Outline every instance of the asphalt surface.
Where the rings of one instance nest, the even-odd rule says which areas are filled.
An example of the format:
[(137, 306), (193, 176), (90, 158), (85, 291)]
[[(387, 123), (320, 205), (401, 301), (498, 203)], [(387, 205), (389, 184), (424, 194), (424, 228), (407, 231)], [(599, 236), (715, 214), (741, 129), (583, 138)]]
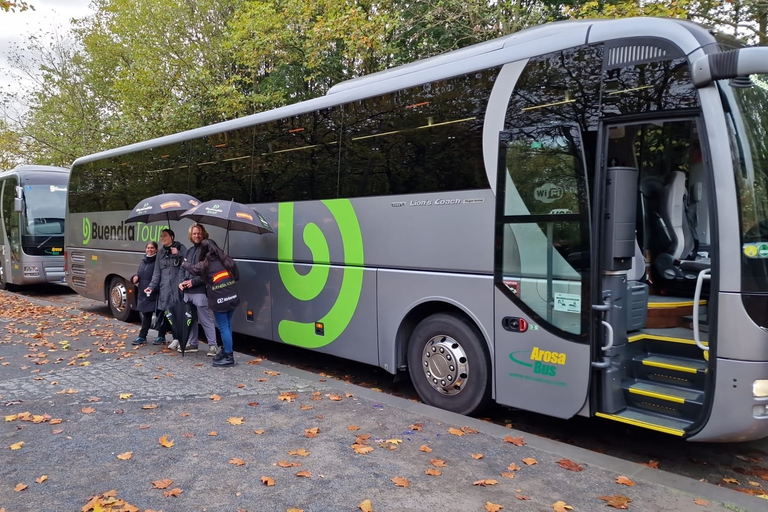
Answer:
[(0, 429), (0, 511), (158, 510), (335, 511), (424, 511), (525, 510), (599, 510), (624, 502), (627, 510), (768, 510), (768, 501), (660, 470), (438, 409), (259, 358), (239, 354), (234, 368), (213, 368), (203, 352), (181, 355), (152, 345), (136, 349), (129, 345), (137, 327), (41, 300), (0, 292), (0, 400), (5, 418)]

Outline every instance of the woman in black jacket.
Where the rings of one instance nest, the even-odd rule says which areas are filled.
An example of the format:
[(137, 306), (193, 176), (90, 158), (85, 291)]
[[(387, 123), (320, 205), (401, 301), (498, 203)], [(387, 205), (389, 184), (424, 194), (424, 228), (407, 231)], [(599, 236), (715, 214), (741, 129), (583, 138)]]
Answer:
[(223, 349), (214, 359), (213, 366), (233, 366), (235, 362), (233, 356), (233, 345), (231, 323), (234, 312), (240, 300), (238, 295), (236, 282), (239, 278), (239, 272), (233, 259), (221, 250), (213, 240), (207, 238), (200, 243), (199, 263), (193, 264), (185, 260), (181, 266), (191, 274), (201, 276), (205, 282), (208, 306), (213, 313), (217, 326), (221, 332)]
[[(136, 309), (139, 313), (141, 318), (141, 328), (137, 339), (132, 342), (133, 345), (143, 345), (147, 343), (147, 336), (150, 326), (153, 313), (162, 314), (159, 310), (156, 313), (157, 297), (157, 293), (153, 291), (149, 295), (143, 292), (137, 293)], [(138, 268), (137, 272), (132, 278), (132, 282), (136, 285), (138, 290), (144, 290), (150, 283), (154, 270), (158, 245), (155, 241), (150, 241), (145, 248), (145, 254)]]

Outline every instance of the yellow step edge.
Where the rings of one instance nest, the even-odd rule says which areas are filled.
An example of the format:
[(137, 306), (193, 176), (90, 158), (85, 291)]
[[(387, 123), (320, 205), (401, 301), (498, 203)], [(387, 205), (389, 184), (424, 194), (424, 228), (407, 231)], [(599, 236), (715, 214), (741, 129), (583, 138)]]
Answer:
[(616, 421), (636, 426), (682, 437), (686, 433), (682, 430), (666, 427), (642, 421), (623, 417), (615, 415), (597, 412), (595, 416)]
[[(684, 301), (680, 302), (648, 302), (648, 309), (665, 309), (683, 307), (693, 307), (694, 303), (693, 301)], [(704, 300), (699, 301), (699, 305), (706, 305), (708, 301)]]
[[(662, 341), (666, 341), (674, 343), (684, 344), (691, 345), (695, 345), (695, 341), (691, 339), (680, 338), (644, 333), (639, 333), (628, 338), (628, 342), (634, 342), (646, 339)], [(702, 341), (702, 346), (708, 346), (708, 342)]]
[(657, 362), (653, 361), (643, 360), (642, 363), (643, 365), (648, 366), (666, 369), (679, 371), (687, 373), (691, 373), (695, 374), (699, 371), (695, 368), (688, 367), (665, 363)]
[(649, 397), (681, 404), (685, 404), (685, 399), (680, 397), (638, 389), (632, 388), (631, 387), (628, 389), (631, 394), (635, 394)]

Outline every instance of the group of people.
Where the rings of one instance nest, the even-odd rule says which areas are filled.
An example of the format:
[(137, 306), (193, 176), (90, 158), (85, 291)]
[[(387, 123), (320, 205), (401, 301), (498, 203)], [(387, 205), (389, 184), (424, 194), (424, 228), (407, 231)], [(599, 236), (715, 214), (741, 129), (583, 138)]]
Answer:
[[(145, 254), (132, 281), (138, 290), (136, 308), (141, 317), (141, 329), (133, 345), (145, 345), (154, 314), (156, 319), (154, 327), (159, 334), (152, 344), (161, 345), (166, 342), (166, 334), (173, 331), (167, 313), (180, 301), (191, 304), (197, 312), (193, 314), (185, 352), (198, 352), (198, 323), (202, 326), (208, 345), (208, 356), (214, 357), (213, 366), (234, 366), (231, 320), (239, 301), (236, 283), (239, 278), (239, 272), (233, 259), (222, 250), (209, 236), (204, 226), (197, 223), (189, 227), (188, 235), (192, 246), (188, 249), (175, 239), (175, 233), (169, 228), (163, 229), (160, 236), (161, 248), (153, 240), (146, 245)], [(174, 338), (168, 349), (181, 351), (179, 340)], [(217, 345), (216, 326), (220, 330), (223, 348), (219, 350)]]

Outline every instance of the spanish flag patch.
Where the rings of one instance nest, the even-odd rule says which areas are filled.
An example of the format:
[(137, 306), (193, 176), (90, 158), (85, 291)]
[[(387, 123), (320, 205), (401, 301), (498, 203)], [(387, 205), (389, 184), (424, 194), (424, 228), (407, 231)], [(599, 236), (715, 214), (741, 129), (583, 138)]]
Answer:
[(212, 278), (213, 283), (216, 283), (223, 279), (230, 277), (230, 273), (226, 270), (224, 270), (214, 274)]

